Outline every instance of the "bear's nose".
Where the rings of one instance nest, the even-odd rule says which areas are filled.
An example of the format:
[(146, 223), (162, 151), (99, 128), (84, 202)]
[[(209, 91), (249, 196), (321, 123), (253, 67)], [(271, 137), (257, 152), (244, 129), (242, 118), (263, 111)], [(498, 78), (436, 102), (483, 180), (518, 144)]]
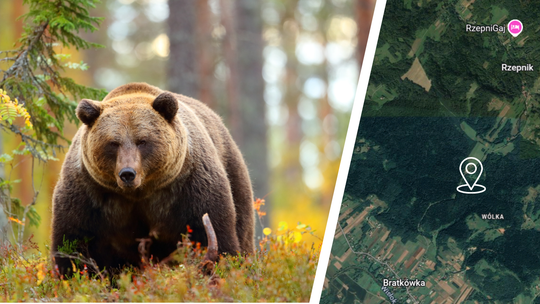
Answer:
[(121, 180), (127, 183), (128, 183), (132, 182), (135, 178), (136, 176), (136, 172), (133, 168), (127, 167), (128, 168), (123, 168), (119, 173), (119, 178), (120, 176)]

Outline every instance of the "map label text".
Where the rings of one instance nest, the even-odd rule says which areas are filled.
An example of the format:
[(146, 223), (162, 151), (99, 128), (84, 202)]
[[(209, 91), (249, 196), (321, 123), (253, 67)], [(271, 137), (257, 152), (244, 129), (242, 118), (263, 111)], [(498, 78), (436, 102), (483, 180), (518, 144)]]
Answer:
[(469, 32), (477, 32), (481, 33), (486, 32), (498, 32), (505, 33), (506, 29), (506, 27), (497, 24), (489, 25), (477, 25), (467, 24), (466, 27), (466, 31)]
[(394, 295), (390, 292), (388, 288), (383, 286), (381, 289), (383, 290), (388, 297), (391, 303), (394, 304), (398, 301), (397, 300)]
[(504, 220), (504, 215), (502, 214), (493, 214), (490, 213), (486, 214), (482, 214), (481, 217), (482, 219), (486, 219), (493, 220), (493, 219), (500, 220)]
[(518, 73), (522, 71), (534, 71), (534, 66), (531, 64), (524, 65), (520, 65), (516, 66), (517, 65), (512, 65), (502, 64), (501, 68), (503, 72), (504, 71), (514, 72)]
[(422, 280), (414, 279), (416, 280), (401, 280), (403, 279), (393, 280), (383, 279), (383, 286), (385, 287), (389, 286), (394, 287), (424, 287), (426, 286), (426, 282)]

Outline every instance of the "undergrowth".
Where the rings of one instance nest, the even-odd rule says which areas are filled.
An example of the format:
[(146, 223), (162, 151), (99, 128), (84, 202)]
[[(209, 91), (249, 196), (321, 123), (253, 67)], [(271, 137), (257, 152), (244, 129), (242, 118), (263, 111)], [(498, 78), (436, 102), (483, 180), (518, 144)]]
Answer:
[(10, 245), (0, 248), (0, 262), (2, 269), (0, 276), (0, 302), (23, 301), (130, 302), (230, 302), (308, 302), (311, 291), (320, 249), (295, 237), (295, 231), (287, 230), (277, 234), (269, 234), (261, 241), (255, 254), (244, 256), (224, 256), (216, 263), (213, 276), (201, 274), (199, 265), (202, 261), (206, 250), (186, 242), (176, 251), (176, 266), (148, 265), (142, 269), (134, 268), (125, 268), (114, 284), (110, 284), (110, 279), (88, 274), (85, 266), (78, 269), (74, 276), (69, 279), (61, 280), (54, 275), (54, 267), (47, 253), (39, 253), (37, 246), (30, 241), (26, 243), (26, 252), (38, 252), (22, 257), (15, 248)]

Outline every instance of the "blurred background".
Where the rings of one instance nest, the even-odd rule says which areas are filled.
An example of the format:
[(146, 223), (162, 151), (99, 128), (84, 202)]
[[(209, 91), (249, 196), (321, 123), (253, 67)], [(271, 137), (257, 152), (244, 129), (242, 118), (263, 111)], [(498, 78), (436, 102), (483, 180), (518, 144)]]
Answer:
[[(201, 100), (220, 114), (243, 153), (251, 174), (256, 198), (264, 198), (267, 204), (261, 208), (267, 213), (258, 229), (265, 227), (276, 229), (280, 221), (294, 227), (299, 222), (310, 225), (318, 237), (323, 237), (336, 177), (371, 21), (375, 0), (203, 0), (195, 1), (173, 0), (104, 0), (90, 14), (105, 17), (98, 32), (87, 34), (85, 38), (105, 47), (82, 52), (72, 49), (60, 51), (72, 54), (71, 62), (85, 61), (90, 68), (86, 71), (66, 70), (67, 74), (79, 83), (108, 90), (129, 82), (144, 82)], [(40, 191), (36, 207), (42, 219), (40, 228), (27, 231), (42, 247), (49, 242), (52, 193), (64, 158), (63, 153), (57, 161), (50, 161), (36, 170), (34, 180)], [(22, 1), (0, 1), (0, 50), (11, 49), (22, 32), (23, 22), (16, 18), (26, 12)], [(15, 166), (4, 169), (13, 179), (31, 180), (31, 156), (20, 156)], [(23, 205), (33, 200), (32, 183), (24, 182), (14, 186), (12, 196), (20, 198)], [(7, 152), (15, 149), (21, 140), (3, 135), (3, 147)], [(72, 138), (78, 126), (70, 125), (65, 127), (65, 137)], [(305, 240), (320, 243), (320, 239), (308, 236)]]

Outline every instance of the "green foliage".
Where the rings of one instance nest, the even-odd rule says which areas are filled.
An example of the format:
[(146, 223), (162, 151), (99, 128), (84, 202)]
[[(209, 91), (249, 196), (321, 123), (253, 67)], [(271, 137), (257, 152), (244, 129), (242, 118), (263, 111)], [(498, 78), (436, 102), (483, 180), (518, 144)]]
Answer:
[[(30, 226), (33, 226), (38, 227), (41, 220), (41, 218), (37, 211), (33, 206), (29, 206), (26, 216), (28, 217)], [(12, 207), (12, 212), (15, 216), (15, 220), (17, 218), (22, 218), (22, 214), (24, 214), (25, 210), (26, 207), (22, 206), (21, 203), (20, 199), (14, 198), (11, 199)], [(11, 184), (20, 182), (22, 180), (14, 180), (16, 181), (11, 181), (7, 184), (11, 185)], [(7, 181), (2, 182), (3, 183)], [(20, 225), (22, 225), (21, 222)]]
[(63, 238), (63, 244), (60, 246), (58, 246), (58, 251), (67, 254), (71, 254), (77, 251), (78, 241), (79, 240), (75, 240), (71, 241), (65, 239), (65, 235)]
[[(274, 302), (278, 301), (299, 302), (309, 301), (318, 259), (318, 250), (306, 242), (290, 243), (279, 241), (277, 235), (271, 235), (261, 241), (261, 248), (255, 254), (246, 256), (224, 256), (215, 265), (215, 273), (211, 276), (201, 274), (199, 267), (205, 254), (205, 249), (193, 245), (186, 239), (176, 253), (177, 266), (147, 265), (143, 270), (127, 268), (118, 276), (116, 287), (111, 287), (109, 279), (90, 275), (84, 265), (78, 267), (73, 276), (65, 281), (54, 277), (55, 270), (50, 261), (39, 253), (23, 260), (11, 246), (3, 248), (3, 254), (0, 258), (0, 265), (3, 270), (0, 274), (0, 285), (3, 290), (0, 294), (0, 301), (49, 301), (134, 302), (254, 302)], [(72, 243), (67, 247), (72, 248)]]
[(23, 3), (29, 6), (29, 12), (22, 17), (26, 23), (23, 34), (19, 41), (19, 49), (3, 53), (14, 55), (1, 60), (14, 63), (9, 69), (2, 72), (3, 76), (0, 82), (0, 88), (4, 88), (10, 95), (17, 98), (27, 108), (34, 126), (36, 139), (45, 142), (29, 141), (34, 144), (30, 150), (34, 157), (44, 160), (38, 150), (47, 151), (47, 149), (55, 148), (59, 138), (67, 139), (62, 137), (63, 126), (65, 121), (77, 122), (75, 112), (77, 101), (82, 98), (102, 99), (106, 93), (105, 91), (86, 87), (78, 84), (70, 78), (61, 76), (61, 72), (66, 68), (86, 70), (87, 66), (84, 62), (74, 63), (65, 61), (70, 58), (70, 54), (58, 54), (57, 50), (61, 47), (69, 49), (73, 47), (77, 50), (102, 46), (87, 41), (79, 36), (80, 31), (94, 32), (103, 18), (89, 16), (88, 9), (93, 8), (98, 1), (94, 0), (74, 1), (54, 0), (50, 1), (27, 0)]
[(10, 107), (5, 107), (0, 110), (0, 116), (2, 120), (6, 120), (11, 124), (12, 124), (14, 116), (15, 118), (17, 114), (15, 109)]
[[(29, 5), (30, 9), (28, 14), (24, 15), (24, 19), (38, 25), (49, 24), (50, 27), (48, 31), (51, 37), (60, 42), (67, 47), (74, 46), (78, 49), (87, 49), (93, 47), (101, 47), (100, 45), (88, 42), (77, 35), (80, 30), (93, 32), (98, 29), (94, 26), (99, 24), (103, 19), (89, 16), (88, 9), (93, 8), (100, 1), (94, 0), (55, 0), (51, 1), (29, 0), (25, 0), (24, 4)], [(23, 36), (22, 41), (26, 38)]]
[[(34, 207), (39, 191), (34, 186), (34, 158), (41, 161), (56, 160), (56, 150), (63, 148), (59, 143), (59, 138), (69, 142), (62, 134), (65, 121), (78, 122), (75, 114), (76, 102), (82, 98), (103, 99), (106, 91), (86, 87), (61, 74), (66, 69), (74, 69), (87, 70), (88, 66), (83, 62), (76, 63), (68, 61), (72, 55), (57, 52), (72, 48), (78, 50), (102, 46), (87, 41), (80, 37), (81, 31), (94, 32), (103, 18), (91, 17), (88, 10), (95, 7), (97, 0), (24, 0), (23, 4), (28, 6), (28, 13), (20, 17), (25, 22), (24, 31), (18, 42), (17, 49), (0, 52), (0, 62), (11, 64), (7, 70), (0, 69), (0, 128), (12, 135), (20, 137), (21, 143), (12, 154), (0, 154), (0, 163), (12, 169), (18, 165), (19, 158), (14, 158), (13, 155), (31, 155), (32, 159), (32, 178), (31, 182), (34, 192), (32, 201), (22, 203), (17, 199), (11, 197), (12, 185), (19, 181), (10, 181), (9, 177), (0, 176), (0, 200), (2, 209), (11, 223), (6, 234), (10, 240), (17, 243), (21, 254), (25, 226), (28, 220), (30, 226), (39, 224), (40, 218)], [(17, 116), (26, 119), (23, 127), (15, 125)]]

